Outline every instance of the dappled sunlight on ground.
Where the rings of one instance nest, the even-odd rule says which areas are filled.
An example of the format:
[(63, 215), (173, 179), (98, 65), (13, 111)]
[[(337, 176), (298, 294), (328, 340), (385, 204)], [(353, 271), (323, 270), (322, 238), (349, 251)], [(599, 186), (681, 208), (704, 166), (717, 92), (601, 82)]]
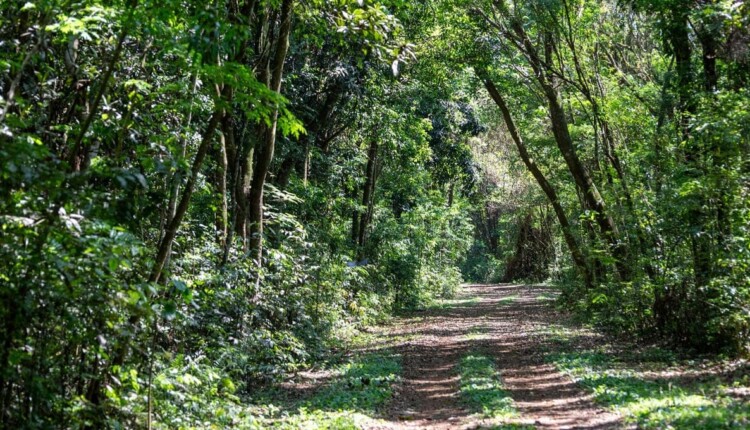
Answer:
[[(537, 428), (560, 429), (572, 428), (589, 429), (620, 428), (620, 417), (594, 404), (591, 396), (575, 385), (572, 379), (544, 361), (544, 337), (539, 335), (540, 329), (556, 321), (557, 314), (547, 303), (553, 293), (548, 288), (516, 285), (467, 285), (455, 301), (461, 306), (440, 306), (415, 314), (416, 318), (403, 318), (388, 331), (397, 336), (420, 334), (394, 347), (403, 357), (403, 383), (386, 414), (389, 422), (380, 424), (374, 428), (491, 428), (504, 423), (508, 428), (532, 425)], [(460, 395), (458, 365), (462, 358), (474, 352), (493, 358), (499, 374), (503, 391), (513, 400), (517, 415), (497, 420), (473, 412)]]

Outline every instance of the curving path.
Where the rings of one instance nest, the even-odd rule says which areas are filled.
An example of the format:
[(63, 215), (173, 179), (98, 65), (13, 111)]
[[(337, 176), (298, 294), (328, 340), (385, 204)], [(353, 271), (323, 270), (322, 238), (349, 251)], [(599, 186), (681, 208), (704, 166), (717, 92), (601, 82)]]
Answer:
[(387, 335), (397, 339), (395, 349), (403, 358), (403, 383), (386, 413), (387, 420), (372, 429), (471, 429), (492, 428), (491, 424), (474, 416), (462, 405), (458, 392), (459, 383), (456, 366), (463, 356), (477, 351), (494, 357), (505, 388), (514, 401), (520, 417), (512, 423), (531, 425), (538, 429), (610, 429), (623, 428), (618, 416), (594, 404), (590, 397), (569, 378), (544, 361), (544, 352), (551, 347), (540, 332), (548, 325), (560, 322), (564, 317), (549, 306), (543, 295), (549, 293), (548, 289), (530, 286), (508, 285), (466, 285), (460, 298), (444, 308), (421, 312), (399, 320), (396, 325), (387, 327)]

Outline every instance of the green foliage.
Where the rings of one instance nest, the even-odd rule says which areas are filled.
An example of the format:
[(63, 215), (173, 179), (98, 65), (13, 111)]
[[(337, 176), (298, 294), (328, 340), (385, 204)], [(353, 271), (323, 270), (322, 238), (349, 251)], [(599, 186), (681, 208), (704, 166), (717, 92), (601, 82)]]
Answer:
[(489, 252), (486, 245), (483, 241), (475, 240), (468, 252), (467, 258), (461, 268), (463, 276), (468, 280), (472, 282), (483, 283), (494, 283), (498, 282), (502, 279), (505, 269), (504, 264)]
[(519, 297), (518, 295), (513, 295), (505, 297), (504, 297), (499, 300), (498, 299), (498, 304), (501, 305), (509, 305), (515, 302)]
[(274, 390), (254, 396), (253, 405), (248, 408), (255, 418), (256, 428), (270, 428), (293, 429), (299, 428), (346, 429), (355, 429), (366, 428), (377, 423), (374, 418), (393, 397), (394, 387), (399, 381), (401, 370), (400, 357), (385, 351), (370, 353), (363, 353), (356, 357), (350, 357), (329, 367), (321, 367), (330, 377), (322, 387), (316, 390), (310, 397), (302, 399), (286, 399), (279, 390)]
[[(372, 418), (360, 413), (348, 411), (329, 411), (317, 410), (309, 411), (305, 409), (301, 409), (298, 414), (292, 415), (277, 421), (271, 421), (274, 423), (270, 427), (276, 429), (293, 430), (301, 428), (310, 428), (330, 430), (358, 430), (372, 424), (374, 420)], [(266, 428), (260, 426), (256, 428)]]
[(252, 406), (241, 400), (234, 381), (219, 369), (206, 364), (206, 356), (191, 361), (181, 356), (167, 361), (157, 360), (151, 366), (152, 375), (140, 375), (133, 369), (119, 372), (117, 377), (120, 384), (107, 390), (107, 397), (117, 406), (120, 419), (127, 417), (128, 426), (144, 425), (147, 414), (149, 398), (155, 412), (151, 418), (152, 428), (172, 428), (185, 429), (233, 427), (243, 429), (257, 429), (270, 428), (293, 429), (302, 426), (318, 428), (342, 429), (347, 428), (356, 429), (374, 421), (371, 417), (392, 397), (394, 385), (398, 380), (401, 369), (398, 356), (385, 354), (376, 354), (365, 356), (330, 368), (332, 376), (330, 383), (301, 405), (292, 406), (296, 411), (283, 410), (272, 404), (260, 404), (261, 395)]
[(398, 381), (401, 370), (400, 357), (392, 354), (370, 354), (363, 357), (341, 365), (334, 369), (336, 375), (333, 381), (306, 403), (307, 410), (354, 411), (372, 415), (385, 405), (393, 396), (393, 385)]
[(459, 290), (455, 296), (450, 298), (445, 298), (436, 300), (431, 303), (428, 309), (448, 309), (456, 307), (463, 307), (470, 306), (474, 305), (480, 301), (479, 297), (466, 296), (460, 287)]
[(417, 207), (392, 224), (383, 226), (383, 230), (373, 231), (373, 240), (384, 241), (382, 235), (401, 236), (401, 240), (388, 243), (388, 248), (383, 254), (381, 278), (395, 291), (395, 308), (418, 308), (430, 303), (435, 298), (452, 297), (462, 280), (459, 270), (450, 264), (458, 261), (467, 244), (463, 236), (469, 228), (468, 223), (459, 210), (453, 209), (446, 210), (430, 205), (425, 207)]
[(153, 428), (164, 429), (172, 428), (181, 429), (204, 428), (208, 426), (223, 427), (236, 425), (253, 421), (253, 417), (237, 396), (235, 384), (221, 369), (213, 367), (205, 363), (206, 357), (191, 359), (181, 356), (173, 359), (157, 360), (151, 364), (149, 370), (152, 374), (140, 374), (134, 369), (117, 371), (117, 380), (122, 384), (108, 387), (106, 394), (108, 399), (116, 409), (117, 420), (113, 420), (109, 425), (132, 427), (144, 426), (147, 420), (150, 401), (154, 412), (150, 417)]
[[(553, 229), (546, 235), (521, 235), (524, 216), (533, 213), (532, 227), (546, 223), (537, 193), (520, 189), (521, 170), (513, 170), (516, 141), (511, 138), (494, 100), (476, 101), (488, 132), (475, 138), (474, 155), (482, 168), (480, 185), (483, 194), (474, 221), (483, 247), (475, 246), (464, 272), (478, 279), (489, 279), (495, 260), (501, 260), (510, 276), (531, 259), (532, 272), (541, 281), (548, 277), (563, 284), (566, 305), (614, 331), (643, 334), (656, 332), (674, 342), (705, 352), (720, 350), (741, 353), (748, 345), (747, 315), (738, 310), (747, 307), (745, 250), (748, 140), (747, 73), (748, 56), (735, 50), (737, 38), (747, 41), (746, 7), (728, 2), (702, 5), (679, 1), (645, 2), (563, 1), (516, 3), (471, 1), (446, 2), (438, 30), (446, 46), (461, 46), (451, 52), (457, 62), (475, 67), (481, 79), (492, 80), (519, 131), (519, 143), (538, 170), (546, 183), (545, 201), (559, 205), (554, 214), (560, 224), (567, 218), (566, 236)], [(599, 194), (600, 209), (584, 197)], [(510, 146), (511, 157), (503, 152)]]

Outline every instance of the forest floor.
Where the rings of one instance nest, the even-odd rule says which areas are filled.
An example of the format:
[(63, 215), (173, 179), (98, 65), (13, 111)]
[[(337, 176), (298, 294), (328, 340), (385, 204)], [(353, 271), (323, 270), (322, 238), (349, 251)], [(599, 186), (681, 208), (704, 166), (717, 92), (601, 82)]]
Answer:
[(455, 299), (395, 319), (388, 324), (370, 329), (345, 356), (341, 364), (301, 373), (282, 387), (286, 397), (300, 411), (290, 416), (286, 411), (270, 424), (275, 427), (397, 429), (513, 429), (750, 428), (750, 368), (745, 360), (684, 359), (665, 349), (619, 342), (576, 324), (553, 307), (556, 291), (544, 286), (499, 285), (467, 285)]

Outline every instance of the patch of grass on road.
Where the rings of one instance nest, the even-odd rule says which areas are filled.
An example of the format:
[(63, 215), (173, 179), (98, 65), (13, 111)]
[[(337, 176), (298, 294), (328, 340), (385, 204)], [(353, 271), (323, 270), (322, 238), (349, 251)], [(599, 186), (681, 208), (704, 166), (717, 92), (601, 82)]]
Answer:
[(459, 297), (461, 298), (443, 299), (439, 299), (434, 301), (426, 310), (445, 310), (453, 308), (469, 307), (477, 304), (481, 301), (479, 297)]
[(464, 357), (459, 364), (460, 386), (460, 392), (463, 399), (472, 410), (488, 418), (512, 418), (518, 415), (513, 405), (513, 400), (503, 388), (499, 375), (492, 359), (483, 355), (473, 354)]
[(498, 300), (498, 305), (507, 305), (512, 303), (516, 301), (519, 297), (519, 295), (515, 294), (517, 295), (513, 295), (505, 297), (504, 297)]
[(569, 348), (574, 340), (580, 337), (580, 333), (570, 328), (560, 325), (548, 325), (539, 329), (538, 333), (544, 336), (546, 341), (559, 348)]
[[(621, 413), (627, 421), (637, 423), (638, 428), (651, 429), (673, 428), (686, 429), (729, 429), (750, 427), (750, 403), (731, 395), (734, 387), (726, 387), (716, 380), (689, 381), (681, 378), (678, 369), (647, 374), (633, 368), (651, 368), (650, 363), (622, 363), (611, 353), (603, 351), (587, 351), (583, 352), (564, 352), (551, 354), (548, 359), (560, 369), (573, 377), (579, 384), (592, 392), (596, 401)], [(734, 385), (747, 387), (750, 383), (746, 377), (744, 381), (736, 381)], [(657, 354), (658, 358), (663, 358), (663, 354)]]
[(553, 301), (557, 299), (557, 294), (549, 293), (550, 292), (546, 292), (536, 296), (536, 300), (541, 301)]
[(293, 415), (284, 415), (272, 421), (268, 421), (264, 422), (258, 421), (253, 426), (239, 426), (238, 429), (259, 430), (265, 429), (286, 430), (310, 429), (323, 430), (357, 430), (371, 427), (377, 421), (370, 417), (361, 413), (350, 411), (332, 411), (314, 410), (310, 411), (303, 408)]

